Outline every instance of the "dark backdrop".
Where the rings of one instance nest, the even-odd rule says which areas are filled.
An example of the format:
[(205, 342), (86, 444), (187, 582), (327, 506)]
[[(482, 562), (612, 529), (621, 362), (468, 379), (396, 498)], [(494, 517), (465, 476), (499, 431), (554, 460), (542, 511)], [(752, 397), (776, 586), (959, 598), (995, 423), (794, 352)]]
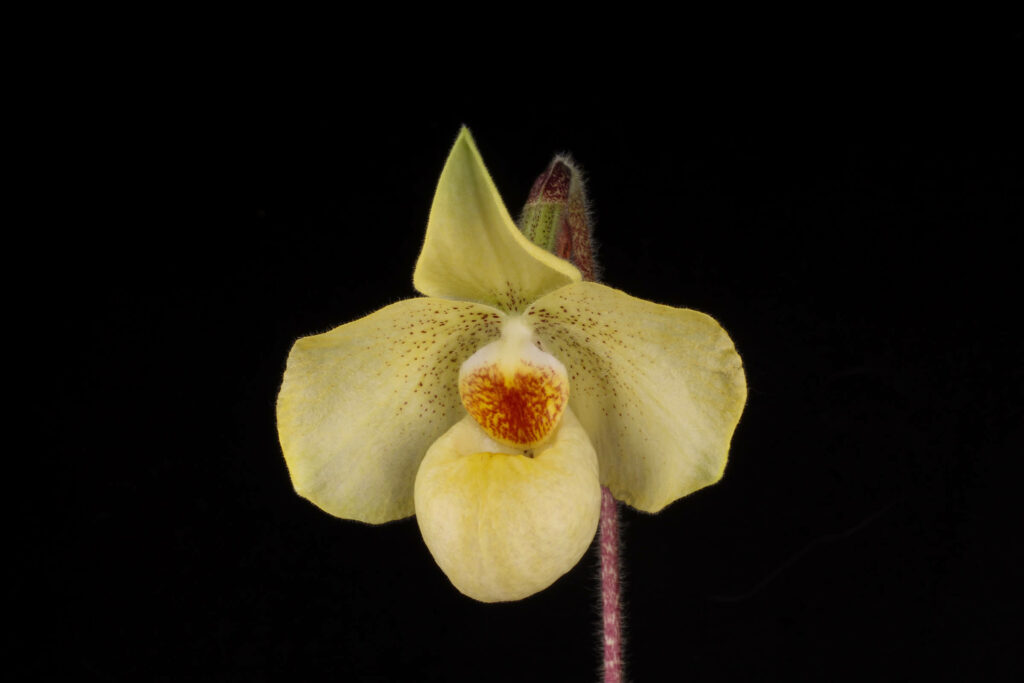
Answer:
[(376, 528), (331, 518), (293, 493), (277, 441), (273, 402), (293, 339), (340, 325), (414, 293), (410, 280), (436, 181), (460, 123), (471, 127), (487, 164), (513, 215), (554, 151), (571, 151), (588, 175), (604, 282), (636, 296), (711, 313), (730, 332), (745, 363), (750, 393), (723, 481), (650, 516), (623, 510), (627, 670), (635, 681), (850, 680), (985, 680), (1005, 675), (1021, 632), (1015, 553), (1019, 505), (997, 491), (1002, 465), (1020, 458), (1021, 346), (1018, 339), (1021, 139), (1006, 84), (961, 76), (954, 86), (824, 87), (819, 80), (705, 94), (688, 87), (569, 90), (561, 97), (530, 85), (484, 96), (464, 84), (440, 82), (432, 94), (345, 81), (296, 86), (279, 74), (269, 80), (174, 82), (106, 121), (112, 152), (93, 139), (78, 169), (94, 187), (49, 266), (63, 287), (61, 312), (48, 322), (43, 349), (65, 367), (52, 385), (60, 422), (42, 434), (54, 502), (28, 502), (24, 518), (54, 517), (21, 562), (44, 586), (35, 594), (11, 583), (10, 596), (45, 614), (44, 626), (22, 628), (10, 643), (15, 661), (105, 680), (408, 681), (594, 680), (599, 662), (596, 558), (591, 554), (552, 588), (519, 603), (483, 606), (458, 594), (434, 564), (412, 519)]

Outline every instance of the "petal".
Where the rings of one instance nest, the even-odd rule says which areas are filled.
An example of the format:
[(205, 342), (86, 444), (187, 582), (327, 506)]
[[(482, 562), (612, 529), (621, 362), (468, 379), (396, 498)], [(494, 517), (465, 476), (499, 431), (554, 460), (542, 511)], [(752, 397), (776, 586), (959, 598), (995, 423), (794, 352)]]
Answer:
[(468, 129), (463, 127), (451, 151), (441, 176), (432, 205), (424, 244), (414, 272), (414, 285), (418, 291), (430, 296), (483, 302), (509, 312), (517, 312), (542, 295), (581, 278), (578, 270), (569, 263), (531, 243), (516, 227), (485, 167)]
[(677, 499), (720, 479), (726, 463), (730, 441), (747, 398), (743, 366), (730, 338), (717, 322), (703, 313), (654, 304), (599, 284), (586, 282), (572, 285), (543, 297), (526, 312), (545, 348), (564, 363), (570, 376), (571, 394), (570, 405), (590, 436), (599, 457), (602, 483), (610, 488), (615, 497), (639, 509), (653, 513)]
[(417, 467), (430, 445), (464, 414), (457, 388), (460, 365), (477, 349), (499, 335), (502, 313), (480, 304), (423, 298), (400, 301), (361, 319), (319, 335), (298, 339), (290, 353), (277, 405), (278, 431), (288, 468), (296, 491), (332, 515), (378, 524), (414, 514), (413, 489)]
[(468, 415), (437, 441), (428, 452), (417, 475), (415, 493), (417, 521), (430, 552), (456, 588), (469, 597), (485, 602), (516, 601), (546, 588), (575, 565), (589, 547), (598, 526), (601, 495), (596, 454), (578, 420), (567, 410), (555, 437), (531, 456), (491, 441)]

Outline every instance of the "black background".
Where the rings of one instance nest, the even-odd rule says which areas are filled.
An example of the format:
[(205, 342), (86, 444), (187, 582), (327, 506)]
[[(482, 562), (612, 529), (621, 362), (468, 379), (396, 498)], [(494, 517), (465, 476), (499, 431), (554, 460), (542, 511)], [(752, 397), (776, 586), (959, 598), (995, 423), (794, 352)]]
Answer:
[(352, 320), (415, 293), (410, 282), (436, 181), (460, 124), (467, 123), (513, 216), (553, 152), (571, 151), (588, 175), (604, 282), (636, 296), (710, 313), (731, 333), (746, 367), (750, 394), (723, 481), (651, 516), (623, 510), (627, 672), (635, 681), (850, 680), (999, 680), (1013, 667), (1022, 624), (1015, 559), (1020, 505), (998, 491), (1003, 466), (1021, 457), (1021, 346), (1018, 338), (1022, 143), (1009, 80), (893, 78), (884, 88), (851, 72), (788, 80), (703, 90), (682, 76), (673, 88), (576, 89), (527, 80), (500, 92), (480, 92), (454, 78), (421, 92), (367, 81), (293, 84), (284, 74), (236, 83), (227, 74), (196, 87), (165, 74), (167, 86), (108, 114), (103, 134), (76, 163), (92, 190), (76, 205), (80, 231), (61, 244), (49, 267), (63, 282), (61, 314), (46, 322), (43, 351), (65, 364), (50, 393), (61, 422), (40, 436), (56, 456), (44, 462), (52, 502), (26, 502), (23, 517), (49, 521), (19, 562), (42, 589), (9, 583), (9, 596), (44, 611), (44, 626), (25, 626), (9, 643), (14, 660), (90, 680), (594, 681), (599, 663), (596, 558), (591, 554), (550, 589), (517, 604), (481, 605), (457, 593), (433, 562), (412, 519), (377, 527), (332, 518), (293, 493), (277, 441), (273, 402), (293, 339)]

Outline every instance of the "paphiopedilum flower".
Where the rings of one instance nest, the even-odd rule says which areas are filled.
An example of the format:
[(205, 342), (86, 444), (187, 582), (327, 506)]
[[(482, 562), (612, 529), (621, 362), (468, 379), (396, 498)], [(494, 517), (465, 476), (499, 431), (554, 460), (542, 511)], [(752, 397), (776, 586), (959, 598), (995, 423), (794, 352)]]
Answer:
[(376, 524), (416, 515), (425, 542), (440, 567), (460, 591), (483, 602), (515, 600), (542, 590), (575, 565), (595, 536), (603, 484), (618, 500), (651, 513), (723, 476), (730, 441), (745, 402), (746, 388), (741, 361), (724, 329), (704, 313), (646, 302), (604, 285), (583, 281), (575, 266), (530, 242), (512, 221), (467, 130), (462, 130), (445, 164), (432, 205), (425, 240), (413, 276), (414, 287), (425, 296), (401, 301), (329, 332), (299, 339), (290, 353), (277, 406), (279, 435), (295, 490), (332, 515)]

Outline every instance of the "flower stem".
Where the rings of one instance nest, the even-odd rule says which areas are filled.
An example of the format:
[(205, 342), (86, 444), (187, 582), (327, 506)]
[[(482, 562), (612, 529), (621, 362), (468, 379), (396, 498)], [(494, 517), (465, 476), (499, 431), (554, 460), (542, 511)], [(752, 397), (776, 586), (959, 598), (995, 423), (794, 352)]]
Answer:
[(602, 498), (599, 530), (601, 573), (603, 636), (603, 663), (604, 683), (622, 683), (623, 676), (619, 568), (619, 535), (617, 502), (607, 487), (602, 487)]
[[(598, 281), (599, 273), (594, 254), (592, 232), (585, 188), (580, 170), (569, 157), (558, 154), (534, 183), (518, 223), (525, 236), (539, 246), (575, 264), (585, 281)], [(608, 488), (603, 487), (599, 528), (603, 633), (602, 638), (604, 683), (623, 683), (619, 561), (618, 505)]]

